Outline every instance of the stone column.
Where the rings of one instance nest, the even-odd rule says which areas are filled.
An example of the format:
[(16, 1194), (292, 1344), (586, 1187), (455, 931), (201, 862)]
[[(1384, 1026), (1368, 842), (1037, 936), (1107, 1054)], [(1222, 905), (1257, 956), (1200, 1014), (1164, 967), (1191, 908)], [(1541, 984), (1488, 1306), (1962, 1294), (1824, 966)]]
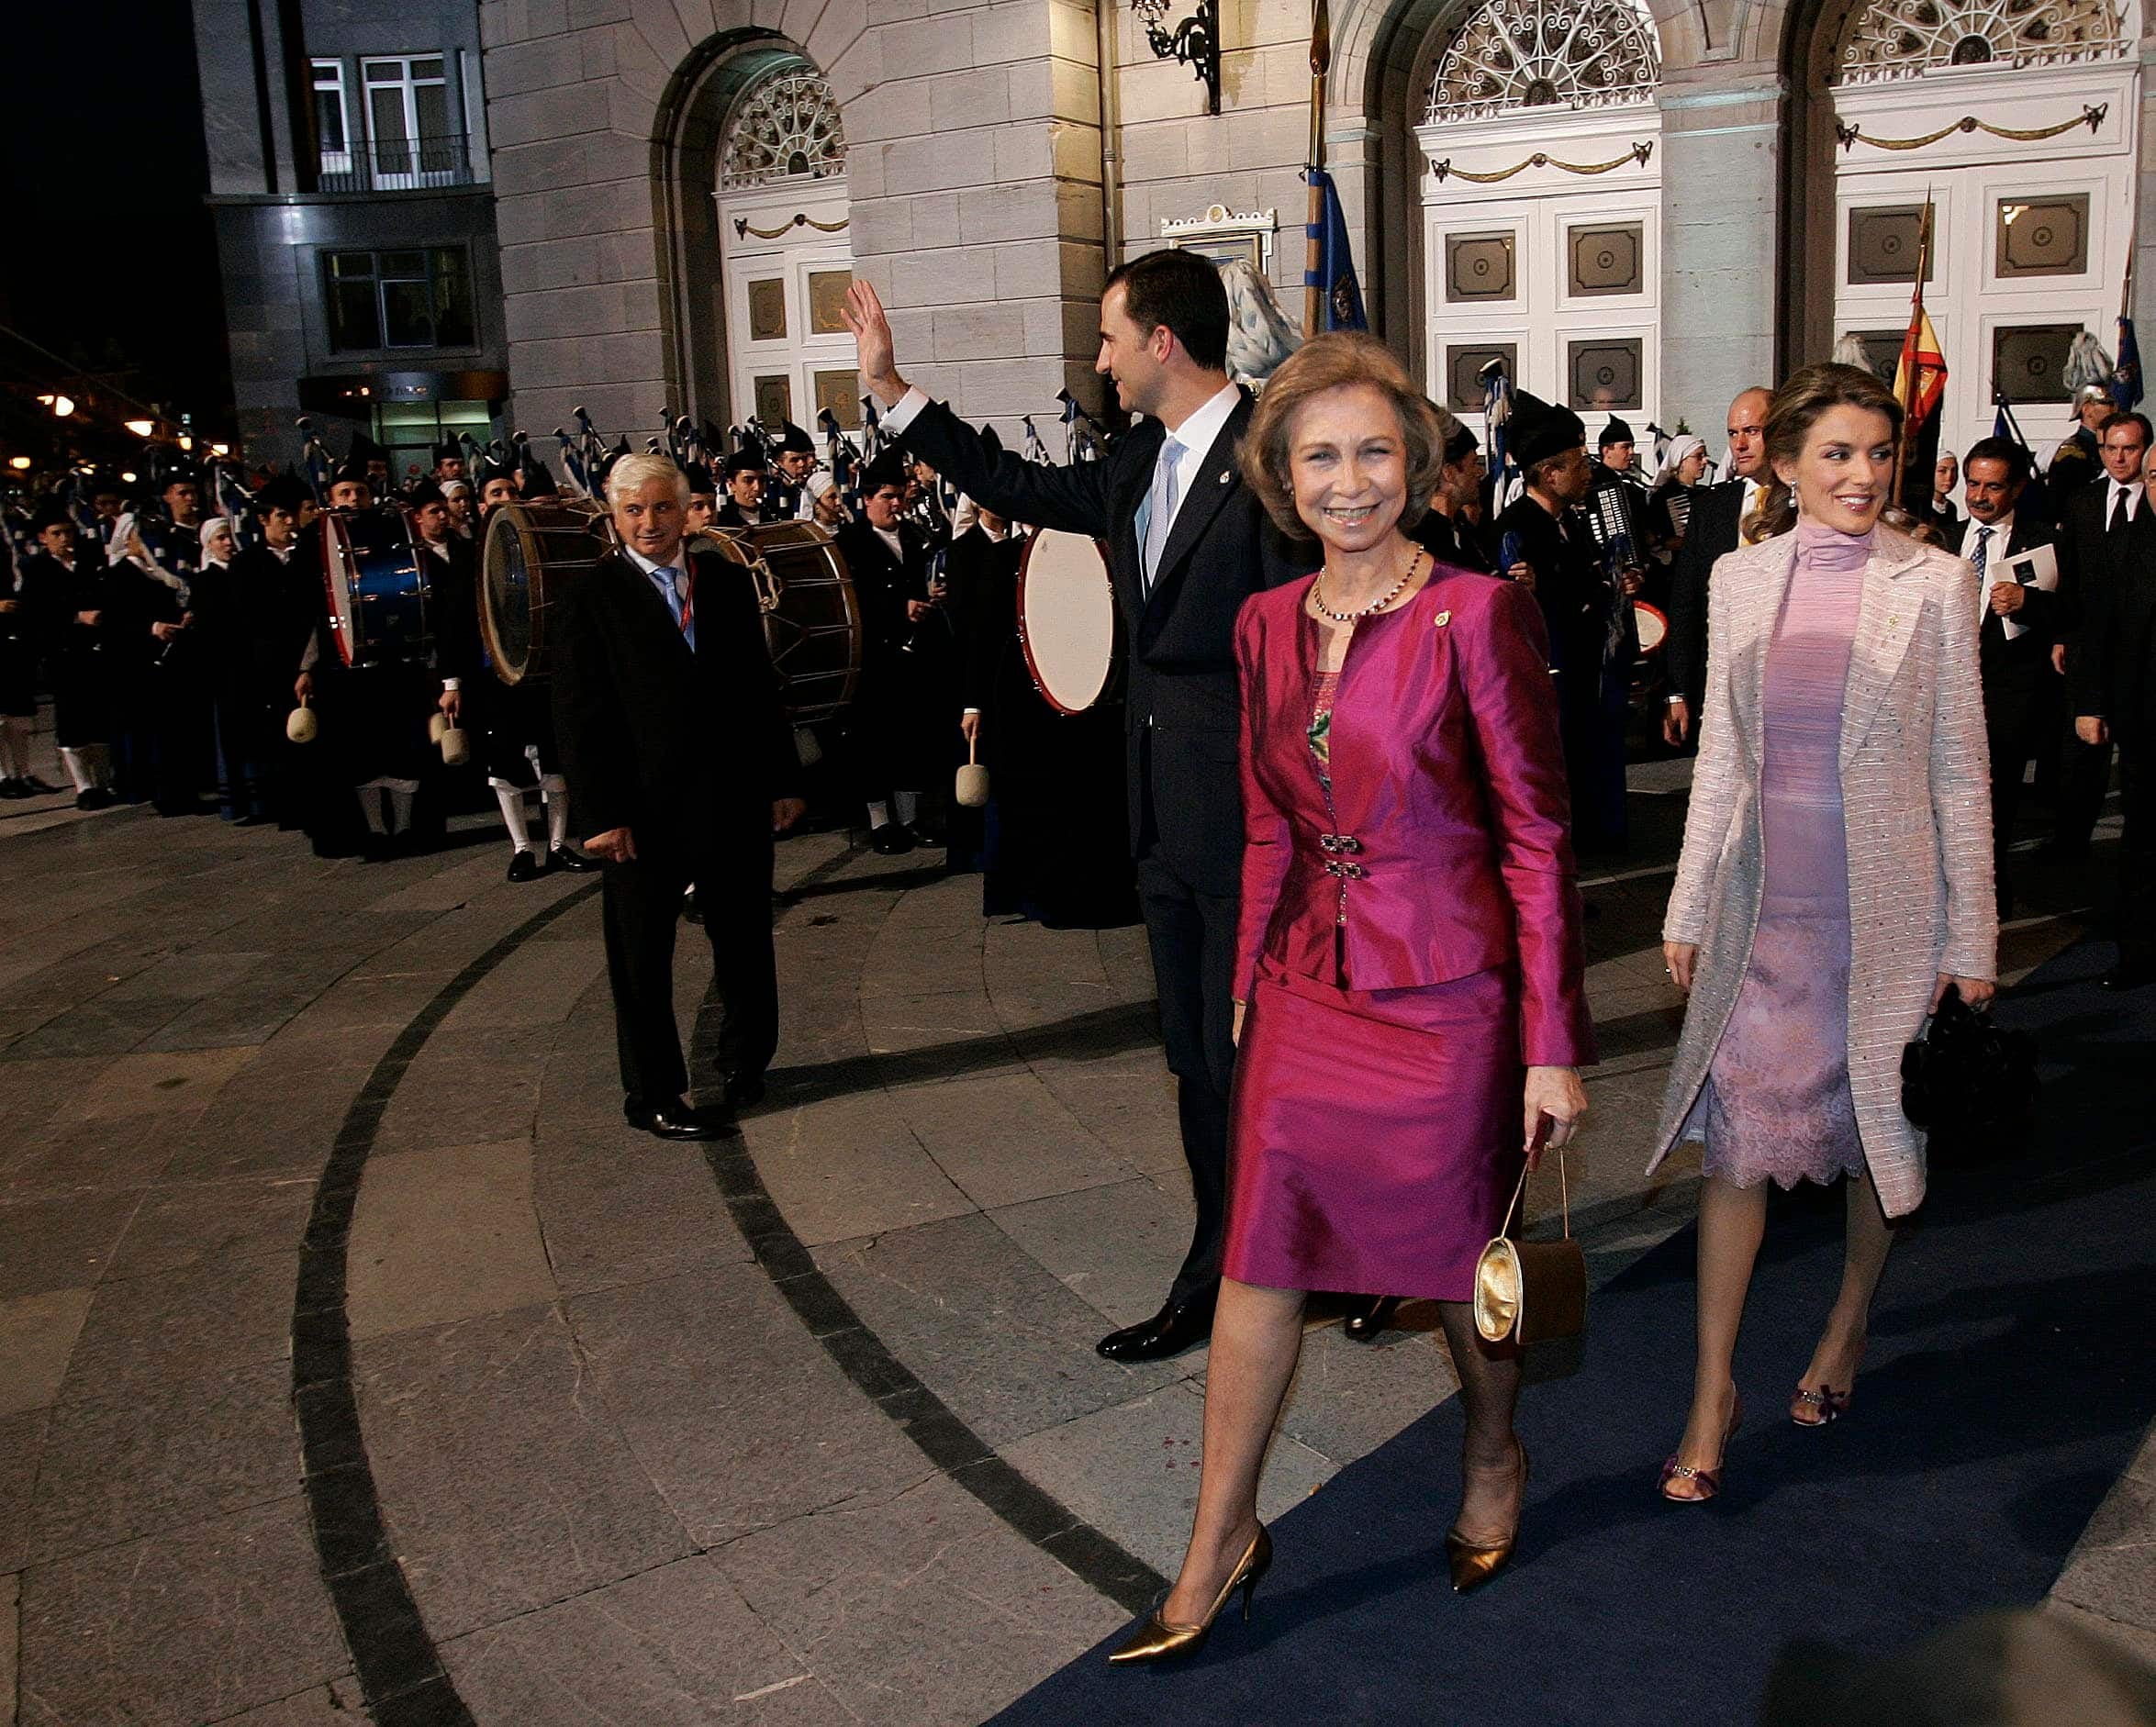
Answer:
[(1661, 233), (1662, 415), (1671, 427), (1679, 415), (1713, 443), (1730, 399), (1745, 386), (1774, 383), (1777, 367), (1779, 285), (1785, 261), (1780, 256), (1782, 168), (1787, 99), (1783, 83), (1771, 67), (1755, 63), (1705, 66), (1671, 72), (1660, 89), (1662, 215)]
[(1091, 9), (1051, 0), (922, 8), (910, 0), (870, 0), (867, 17), (879, 80), (844, 105), (854, 269), (883, 295), (906, 373), (973, 420), (994, 419), (1014, 431), (1018, 415), (1031, 413), (1044, 426), (1066, 384), (1097, 407), (1100, 394), (1089, 373), (1102, 274), (1100, 162), (1095, 22)]

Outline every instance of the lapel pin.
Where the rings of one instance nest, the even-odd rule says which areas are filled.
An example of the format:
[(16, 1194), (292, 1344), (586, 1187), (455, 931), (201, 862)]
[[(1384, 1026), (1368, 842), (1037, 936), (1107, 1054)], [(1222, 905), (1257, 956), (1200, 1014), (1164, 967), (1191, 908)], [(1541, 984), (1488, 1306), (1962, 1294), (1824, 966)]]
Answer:
[(1219, 474), (1218, 484), (1224, 485), (1230, 483), (1232, 476), (1232, 470), (1224, 470)]
[(1442, 628), (1448, 624), (1451, 614), (1448, 608), (1436, 614), (1433, 620), (1433, 628)]

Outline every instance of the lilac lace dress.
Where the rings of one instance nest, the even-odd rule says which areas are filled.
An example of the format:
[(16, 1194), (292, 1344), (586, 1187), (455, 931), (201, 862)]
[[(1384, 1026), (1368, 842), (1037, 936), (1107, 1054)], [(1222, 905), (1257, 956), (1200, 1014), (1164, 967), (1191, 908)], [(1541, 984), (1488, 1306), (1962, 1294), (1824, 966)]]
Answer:
[(1786, 1189), (1801, 1179), (1825, 1184), (1865, 1167), (1847, 1067), (1850, 936), (1847, 849), (1838, 752), (1848, 673), (1871, 539), (1800, 522), (1793, 572), (1766, 660), (1762, 696), (1764, 744), (1761, 800), (1764, 877), (1760, 913), (1748, 966), (1684, 1137), (1704, 1136), (1704, 1170), (1743, 1187), (1771, 1177)]

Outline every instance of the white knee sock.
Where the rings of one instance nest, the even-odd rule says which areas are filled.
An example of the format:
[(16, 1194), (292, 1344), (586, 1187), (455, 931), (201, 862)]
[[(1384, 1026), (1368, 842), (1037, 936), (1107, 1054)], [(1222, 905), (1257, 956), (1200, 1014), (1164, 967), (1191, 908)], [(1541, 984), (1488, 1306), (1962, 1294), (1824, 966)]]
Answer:
[(520, 852), (532, 851), (522, 789), (505, 780), (490, 776), (489, 783), (495, 792), (506, 829), (516, 851)]
[(377, 836), (386, 837), (389, 831), (383, 797), (385, 782), (378, 779), (355, 786), (355, 793), (370, 832)]
[(872, 830), (886, 825), (891, 820), (888, 805), (881, 801), (871, 801), (867, 806), (868, 825)]
[(558, 774), (542, 775), (540, 781), (542, 803), (546, 813), (550, 850), (559, 851), (564, 847), (568, 836), (569, 802), (565, 778)]
[(60, 752), (61, 761), (78, 794), (85, 793), (95, 788), (97, 783), (88, 759), (90, 750), (95, 746), (86, 746), (82, 748), (62, 747)]
[(388, 796), (394, 822), (394, 831), (401, 833), (409, 831), (412, 826), (413, 807), (419, 782), (411, 780), (390, 780), (387, 784)]
[(893, 794), (899, 822), (910, 826), (918, 815), (919, 794), (911, 791), (899, 790)]
[(17, 779), (27, 778), (30, 773), (29, 743), (32, 721), (29, 716), (0, 716), (0, 777)]

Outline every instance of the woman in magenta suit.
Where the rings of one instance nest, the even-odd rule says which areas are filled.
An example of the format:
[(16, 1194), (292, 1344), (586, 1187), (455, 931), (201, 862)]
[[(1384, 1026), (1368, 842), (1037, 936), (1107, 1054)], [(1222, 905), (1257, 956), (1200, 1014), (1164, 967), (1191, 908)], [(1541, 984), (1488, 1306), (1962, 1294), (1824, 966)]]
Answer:
[(1238, 1588), (1247, 1596), (1271, 1555), (1255, 1505), (1264, 1452), (1297, 1361), (1308, 1289), (1435, 1298), (1458, 1373), (1467, 1416), (1463, 1503), (1447, 1543), (1455, 1588), (1475, 1588), (1511, 1557), (1525, 1492), (1527, 1458), (1513, 1432), (1518, 1359), (1480, 1343), (1469, 1310), (1476, 1259), (1501, 1222), (1539, 1116), (1562, 1144), (1586, 1107), (1576, 1064), (1592, 1059), (1563, 761), (1540, 615), (1525, 587), (1433, 562), (1405, 536), (1434, 488), (1448, 427), (1383, 347), (1368, 337), (1329, 334), (1309, 341), (1270, 380), (1242, 450), (1246, 478), (1284, 529), (1320, 543), (1325, 563), (1316, 577), (1252, 596), (1238, 618), (1246, 831), (1227, 1238), (1209, 1367), (1201, 1479), (1192, 1539), (1174, 1588), (1112, 1661), (1148, 1662), (1192, 1651)]

